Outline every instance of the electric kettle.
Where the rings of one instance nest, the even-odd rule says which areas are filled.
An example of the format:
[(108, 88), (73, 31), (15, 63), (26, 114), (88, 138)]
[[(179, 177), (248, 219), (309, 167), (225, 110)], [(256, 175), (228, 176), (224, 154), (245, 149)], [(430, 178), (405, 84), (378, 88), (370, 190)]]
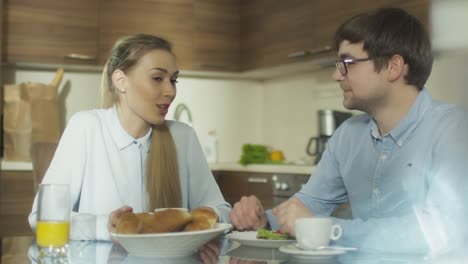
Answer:
[(326, 145), (328, 141), (335, 131), (344, 121), (352, 116), (352, 113), (348, 112), (342, 112), (334, 110), (326, 109), (318, 110), (318, 136), (310, 138), (306, 147), (306, 153), (310, 156), (315, 156), (314, 165), (318, 163), (322, 155), (325, 150)]

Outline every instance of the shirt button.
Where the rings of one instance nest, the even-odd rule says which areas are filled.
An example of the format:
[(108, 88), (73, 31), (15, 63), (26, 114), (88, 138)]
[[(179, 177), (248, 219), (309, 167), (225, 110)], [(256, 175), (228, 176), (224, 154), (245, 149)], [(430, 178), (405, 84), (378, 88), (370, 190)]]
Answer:
[(386, 154), (382, 154), (380, 157), (380, 159), (385, 160), (387, 159), (387, 155)]
[(373, 191), (374, 194), (377, 195), (379, 194), (379, 191), (376, 187)]
[(397, 143), (399, 147), (400, 146), (401, 148), (402, 144), (402, 141), (400, 139)]
[(137, 141), (133, 141), (133, 144), (137, 144), (138, 142)]

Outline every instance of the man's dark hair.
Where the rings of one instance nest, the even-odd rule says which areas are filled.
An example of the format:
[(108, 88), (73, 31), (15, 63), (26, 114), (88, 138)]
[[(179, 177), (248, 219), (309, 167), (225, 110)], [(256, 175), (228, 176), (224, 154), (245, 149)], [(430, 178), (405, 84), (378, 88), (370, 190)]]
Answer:
[(430, 74), (432, 69), (433, 58), (428, 34), (419, 20), (402, 9), (396, 8), (383, 8), (354, 16), (339, 27), (335, 34), (333, 42), (334, 49), (338, 51), (340, 45), (345, 39), (352, 43), (363, 43), (363, 49), (368, 53), (369, 57), (380, 57), (373, 61), (377, 72), (386, 67), (391, 56), (398, 54), (403, 57), (405, 62), (409, 67), (408, 74), (404, 77), (408, 84), (417, 86), (420, 91), (422, 89)]

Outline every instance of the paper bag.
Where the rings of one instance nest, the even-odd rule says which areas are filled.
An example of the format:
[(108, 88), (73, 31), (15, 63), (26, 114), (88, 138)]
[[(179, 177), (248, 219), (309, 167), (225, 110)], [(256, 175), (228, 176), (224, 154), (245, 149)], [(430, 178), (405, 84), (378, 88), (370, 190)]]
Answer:
[(44, 142), (58, 142), (60, 138), (62, 128), (59, 109), (58, 98), (58, 88), (63, 76), (63, 69), (59, 69), (54, 80), (51, 84), (28, 82), (17, 84), (4, 86), (4, 101), (3, 138), (3, 142), (4, 146), (3, 159), (9, 161), (31, 161), (30, 149), (33, 142), (39, 141)]

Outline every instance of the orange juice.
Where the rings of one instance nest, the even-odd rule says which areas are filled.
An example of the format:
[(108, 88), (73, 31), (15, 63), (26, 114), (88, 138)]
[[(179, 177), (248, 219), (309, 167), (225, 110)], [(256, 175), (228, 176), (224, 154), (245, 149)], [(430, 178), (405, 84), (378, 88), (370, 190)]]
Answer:
[(38, 221), (36, 229), (36, 241), (38, 246), (43, 247), (53, 246), (54, 247), (61, 247), (68, 243), (69, 239), (69, 227), (70, 225), (68, 221)]

